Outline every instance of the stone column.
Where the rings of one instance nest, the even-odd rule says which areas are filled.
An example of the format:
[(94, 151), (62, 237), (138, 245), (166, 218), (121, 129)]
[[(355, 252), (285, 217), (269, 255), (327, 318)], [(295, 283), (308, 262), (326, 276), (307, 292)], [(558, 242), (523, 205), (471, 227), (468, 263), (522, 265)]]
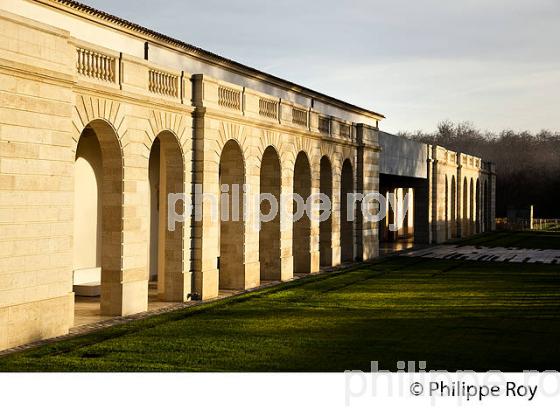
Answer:
[[(364, 124), (357, 124), (357, 141), (358, 145), (357, 168), (357, 192), (365, 195), (379, 191), (379, 154), (378, 129)], [(357, 258), (360, 260), (369, 260), (379, 256), (379, 241), (377, 227), (377, 223), (366, 219), (359, 208), (357, 214), (356, 228), (357, 236)], [(365, 204), (367, 213), (373, 215), (377, 214), (379, 207), (377, 201)]]
[(336, 266), (340, 265), (342, 261), (341, 248), (341, 218), (340, 214), (341, 206), (341, 181), (342, 163), (333, 158), (332, 169), (332, 212), (331, 216), (332, 220), (332, 265)]
[(195, 297), (202, 299), (210, 299), (218, 296), (219, 286), (218, 256), (220, 231), (219, 214), (213, 215), (212, 205), (211, 201), (203, 201), (202, 194), (207, 193), (219, 194), (219, 156), (217, 159), (215, 153), (209, 158), (216, 145), (205, 139), (205, 124), (208, 120), (204, 116), (205, 112), (204, 108), (197, 108), (194, 114), (193, 176), (193, 183), (195, 187), (193, 194), (193, 205), (199, 209), (194, 212), (192, 226), (193, 247), (192, 254), (192, 265)]
[(486, 177), (484, 173), (481, 174), (480, 182), (481, 186), (480, 193), (480, 214), (481, 232), (485, 232), (487, 231), (486, 222), (486, 194), (484, 189), (485, 185), (485, 179)]
[(320, 192), (320, 160), (315, 160), (318, 156), (312, 156), (310, 165), (311, 177), (311, 195), (315, 200), (310, 205), (311, 214), (310, 217), (310, 273), (318, 272), (320, 269), (320, 228), (319, 217), (320, 211), (318, 198), (315, 198)]
[(464, 186), (462, 176), (462, 166), (461, 162), (462, 160), (462, 156), (459, 152), (457, 155), (457, 173), (456, 196), (456, 213), (457, 233), (456, 238), (462, 238), (464, 234), (463, 229), (463, 218), (465, 217), (463, 214), (463, 192)]
[(489, 213), (490, 223), (489, 230), (493, 231), (496, 230), (496, 167), (494, 163), (489, 163), (490, 170), (489, 179), (489, 191), (490, 199), (489, 197), (490, 206)]
[[(147, 310), (148, 295), (148, 271), (147, 267), (148, 257), (147, 230), (148, 224), (149, 186), (147, 181), (148, 171), (146, 167), (140, 169), (125, 166), (123, 172), (124, 182), (123, 202), (124, 206), (121, 237), (122, 247), (121, 271), (103, 270), (102, 286), (101, 311), (103, 315), (123, 316), (145, 311)], [(110, 223), (110, 216), (104, 216), (104, 223)], [(124, 151), (125, 163), (128, 154)]]
[(102, 147), (103, 169), (104, 167), (102, 224), (103, 234), (102, 239), (105, 249), (102, 253), (101, 308), (102, 315), (123, 316), (146, 311), (148, 302), (148, 253), (150, 189), (148, 179), (148, 159), (145, 155), (145, 149), (142, 145), (145, 136), (144, 123), (141, 119), (133, 120), (129, 118), (127, 122), (127, 143), (122, 145), (122, 160), (117, 155), (118, 148), (112, 146), (117, 142), (111, 142), (115, 137), (113, 129), (104, 123), (97, 123), (95, 130)]
[(293, 202), (290, 196), (293, 194), (293, 169), (283, 162), (281, 164), (281, 187), (280, 210), (280, 236), (281, 258), (281, 281), (287, 281), (293, 278), (294, 265), (293, 256)]
[(397, 230), (395, 232), (395, 240), (399, 240), (402, 236), (403, 232), (403, 225), (404, 221), (402, 217), (403, 215), (403, 207), (404, 203), (403, 198), (403, 188), (400, 187), (395, 189), (395, 207), (394, 211), (395, 215), (394, 219), (396, 226)]
[[(175, 224), (174, 230), (168, 229), (168, 194), (190, 194), (191, 188), (190, 175), (190, 158), (185, 158), (180, 154), (178, 145), (169, 138), (161, 138), (160, 175), (159, 244), (158, 243), (159, 259), (158, 292), (163, 300), (181, 302), (187, 301), (191, 292), (191, 284), (192, 280), (190, 269), (191, 262), (190, 225), (190, 215), (186, 216), (184, 222)], [(175, 210), (178, 215), (183, 215), (188, 212), (183, 201), (178, 201), (175, 206)], [(184, 181), (188, 175), (190, 181)], [(186, 151), (186, 155), (192, 154)], [(189, 172), (185, 172), (187, 168)]]
[[(448, 225), (448, 221), (446, 221), (446, 212), (445, 205), (446, 199), (445, 168), (438, 158), (438, 146), (429, 147), (427, 163), (427, 170), (429, 197), (429, 222), (431, 227), (430, 232), (429, 243), (441, 243), (445, 241), (447, 237)], [(451, 180), (448, 180), (448, 188), (450, 193)], [(449, 204), (452, 199), (448, 198)]]
[(476, 185), (476, 181), (473, 177), (472, 182), (472, 188), (470, 191), (472, 194), (472, 198), (470, 198), (470, 205), (472, 208), (470, 211), (471, 218), (470, 233), (472, 235), (476, 234), (477, 232), (478, 217), (477, 212), (478, 207), (477, 202), (478, 201)]
[(245, 232), (244, 255), (244, 261), (245, 267), (244, 271), (245, 279), (245, 289), (254, 288), (260, 284), (259, 238), (259, 231), (260, 203), (253, 199), (260, 194), (260, 167), (256, 160), (257, 154), (253, 146), (253, 152), (248, 157), (245, 172), (245, 183), (247, 187), (248, 194), (245, 205)]
[[(362, 201), (356, 201), (353, 206), (354, 206), (354, 212), (355, 218), (353, 222), (353, 255), (354, 260), (361, 261), (363, 260), (363, 255), (361, 251), (360, 253), (359, 246), (363, 233), (360, 229), (364, 222), (362, 213), (361, 212), (361, 205)], [(358, 167), (354, 165), (353, 170), (353, 181), (352, 192), (355, 193), (359, 192), (358, 189), (358, 179), (359, 181)], [(357, 151), (354, 157), (354, 164), (357, 164)], [(377, 236), (378, 234), (377, 228), (376, 232)]]
[(391, 187), (388, 192), (387, 211), (388, 226), (387, 231), (387, 241), (392, 242), (396, 241), (398, 238), (398, 188)]

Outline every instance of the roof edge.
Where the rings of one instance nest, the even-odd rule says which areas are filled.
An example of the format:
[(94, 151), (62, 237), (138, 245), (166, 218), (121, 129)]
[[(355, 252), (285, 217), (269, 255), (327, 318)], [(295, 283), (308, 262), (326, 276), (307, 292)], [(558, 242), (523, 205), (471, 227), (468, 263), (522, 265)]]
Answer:
[(315, 99), (361, 115), (365, 115), (380, 120), (386, 117), (382, 114), (350, 103), (292, 82), (219, 55), (177, 39), (173, 38), (111, 14), (73, 0), (32, 0), (45, 5), (65, 9), (77, 15), (84, 14), (98, 19), (105, 23), (111, 23), (118, 26), (122, 30), (128, 31), (145, 38), (155, 40), (169, 47), (198, 59), (202, 59), (211, 64), (215, 65), (253, 77), (261, 81), (266, 81), (287, 90), (300, 93)]

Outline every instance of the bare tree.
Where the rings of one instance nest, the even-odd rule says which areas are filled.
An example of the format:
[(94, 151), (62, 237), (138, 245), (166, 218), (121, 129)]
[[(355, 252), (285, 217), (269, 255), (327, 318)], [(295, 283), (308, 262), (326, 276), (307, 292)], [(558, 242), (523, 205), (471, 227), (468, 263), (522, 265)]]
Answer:
[(496, 208), (497, 216), (506, 216), (507, 206), (516, 206), (535, 205), (535, 216), (545, 218), (560, 218), (559, 202), (560, 198), (560, 133), (543, 130), (536, 134), (506, 130), (497, 134), (481, 131), (472, 124), (467, 122), (456, 124), (450, 121), (441, 121), (435, 133), (415, 132), (401, 132), (400, 134), (419, 141), (444, 146), (452, 150), (479, 156), (496, 164), (497, 169)]

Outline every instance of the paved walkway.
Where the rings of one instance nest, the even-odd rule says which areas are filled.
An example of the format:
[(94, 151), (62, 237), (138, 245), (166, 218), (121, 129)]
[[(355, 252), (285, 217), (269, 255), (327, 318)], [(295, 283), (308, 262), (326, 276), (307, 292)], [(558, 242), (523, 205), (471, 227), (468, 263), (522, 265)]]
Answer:
[[(112, 320), (115, 317), (101, 315), (100, 303), (101, 303), (100, 297), (90, 297), (76, 296), (75, 299), (74, 322), (74, 327), (70, 330), (71, 334), (74, 329), (80, 329), (85, 326)], [(148, 313), (153, 311), (155, 312), (166, 311), (175, 307), (184, 307), (185, 305), (194, 304), (195, 302), (182, 303), (176, 302), (166, 302), (159, 300), (156, 283), (150, 283), (149, 288), (148, 309)], [(220, 294), (220, 298), (228, 295), (226, 294)]]
[[(401, 246), (388, 246), (381, 256), (385, 256), (395, 253), (410, 257), (420, 257), (446, 259), (459, 259), (477, 261), (559, 264), (560, 264), (560, 250), (521, 249), (515, 248), (496, 248), (450, 245), (442, 245), (406, 251), (412, 244), (406, 244)], [(184, 303), (173, 303), (159, 302), (151, 290), (149, 311), (125, 317), (102, 317), (99, 312), (99, 301), (94, 298), (77, 298), (76, 309), (76, 326), (71, 329), (69, 334), (53, 339), (42, 340), (0, 352), (0, 356), (9, 354), (80, 335), (87, 334), (105, 328), (153, 316), (162, 314), (213, 301), (191, 301)], [(218, 299), (226, 298), (277, 285), (281, 282), (262, 282), (260, 287), (245, 291), (221, 291)], [(359, 267), (364, 263), (350, 263), (335, 267), (323, 269), (313, 275)], [(298, 280), (311, 274), (295, 274), (293, 280)]]
[(531, 263), (560, 264), (560, 250), (540, 249), (509, 248), (499, 247), (493, 247), (446, 245), (440, 245), (424, 249), (411, 251), (404, 253), (405, 256), (414, 257), (421, 257), (443, 259), (458, 259), (474, 261), (508, 262), (517, 263)]
[(244, 291), (221, 291), (217, 298), (205, 301), (190, 301), (182, 303), (178, 302), (173, 303), (169, 302), (150, 302), (148, 311), (123, 317), (122, 316), (116, 317), (100, 316), (98, 298), (77, 298), (75, 309), (75, 326), (70, 329), (68, 334), (55, 338), (39, 340), (31, 343), (19, 346), (6, 350), (0, 351), (0, 356), (7, 355), (37, 347), (57, 341), (65, 340), (80, 335), (85, 335), (106, 328), (178, 310), (234, 296), (239, 294), (246, 293), (276, 285), (281, 282), (266, 282), (257, 288)]
[[(76, 302), (75, 319), (75, 326), (70, 329), (68, 334), (54, 338), (41, 340), (9, 349), (0, 351), (0, 356), (8, 355), (55, 342), (68, 339), (80, 335), (85, 335), (106, 328), (166, 313), (239, 295), (278, 285), (283, 282), (277, 281), (262, 281), (259, 287), (247, 290), (234, 291), (224, 290), (219, 292), (219, 296), (214, 299), (203, 301), (190, 301), (183, 303), (179, 303), (161, 302), (157, 301), (156, 293), (150, 288), (150, 301), (148, 311), (124, 317), (113, 317), (101, 316), (99, 310), (99, 298), (77, 298)], [(307, 274), (299, 273), (295, 273), (292, 280), (298, 280), (308, 276), (320, 275), (328, 272), (341, 271), (351, 268), (356, 268), (365, 264), (361, 262), (347, 263), (334, 267), (322, 268), (320, 272)]]

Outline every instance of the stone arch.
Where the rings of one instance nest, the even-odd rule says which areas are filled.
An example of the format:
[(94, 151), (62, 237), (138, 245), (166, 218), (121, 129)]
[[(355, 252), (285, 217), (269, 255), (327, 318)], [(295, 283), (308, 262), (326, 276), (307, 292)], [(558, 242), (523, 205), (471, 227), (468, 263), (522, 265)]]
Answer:
[[(75, 290), (77, 294), (100, 294), (100, 309), (103, 315), (121, 315), (123, 311), (121, 289), (122, 259), (123, 207), (123, 157), (118, 135), (112, 124), (103, 119), (94, 119), (85, 125), (77, 141), (74, 174), (74, 258), (73, 262)], [(94, 285), (99, 282), (98, 290)]]
[(110, 99), (101, 98), (85, 95), (77, 94), (76, 101), (72, 117), (74, 146), (74, 152), (76, 151), (78, 143), (84, 129), (94, 122), (100, 121), (108, 125), (116, 135), (121, 157), (123, 156), (123, 145), (121, 140), (126, 133), (125, 121), (125, 117), (123, 112), (121, 103)]
[(266, 150), (271, 147), (275, 150), (281, 162), (281, 163), (286, 159), (287, 153), (291, 148), (291, 144), (287, 144), (281, 134), (278, 132), (265, 129), (262, 129), (260, 138), (258, 140), (259, 144), (257, 148), (257, 157), (256, 159), (260, 166), (261, 163)]
[(220, 220), (219, 289), (245, 289), (245, 282), (244, 262), (245, 258), (245, 232), (243, 194), (243, 185), (245, 181), (245, 172), (246, 168), (242, 148), (236, 140), (229, 140), (223, 146), (219, 163), (219, 181), (221, 189), (221, 193), (219, 202)]
[(192, 135), (188, 117), (183, 114), (152, 110), (148, 120), (149, 128), (146, 132), (146, 136), (144, 143), (149, 152), (155, 140), (161, 133), (166, 132), (173, 134), (181, 151), (183, 158), (186, 156), (187, 146), (191, 143)]
[(350, 207), (354, 208), (354, 201), (349, 201), (348, 194), (354, 193), (354, 179), (352, 163), (349, 159), (345, 159), (342, 166), (340, 188), (341, 192), (340, 197), (340, 232), (341, 254), (341, 261), (346, 262), (353, 261), (355, 256), (354, 253), (354, 227), (355, 209), (350, 209)]
[(254, 157), (250, 155), (251, 146), (249, 142), (245, 126), (239, 124), (227, 122), (220, 122), (218, 137), (215, 142), (214, 153), (215, 151), (216, 158), (221, 158), (226, 145), (235, 142), (239, 148), (242, 155), (244, 166), (246, 170), (251, 159), (253, 163), (259, 164)]
[(331, 165), (334, 161), (335, 156), (338, 155), (337, 146), (334, 144), (330, 142), (326, 141), (321, 141), (320, 148), (319, 146), (320, 159), (324, 158), (322, 157), (327, 157), (327, 158), (331, 163)]
[[(292, 245), (293, 253), (294, 273), (311, 273), (311, 222), (309, 216), (301, 202), (298, 205), (294, 200), (294, 211), (293, 226)], [(303, 201), (307, 201), (312, 191), (312, 183), (311, 166), (308, 155), (305, 151), (300, 151), (297, 155), (294, 166), (293, 187), (293, 193), (298, 195)]]
[[(348, 163), (351, 168), (354, 172), (355, 168), (355, 160), (354, 155), (350, 155), (347, 153), (342, 153), (341, 156), (340, 162), (341, 166), (342, 167), (343, 167), (345, 163)], [(342, 169), (341, 167), (341, 171), (342, 171)]]
[(320, 193), (326, 197), (330, 202), (328, 211), (323, 211), (328, 213), (328, 217), (320, 219), (320, 234), (319, 238), (320, 250), (320, 266), (333, 266), (333, 245), (332, 241), (333, 231), (332, 203), (333, 205), (333, 171), (331, 161), (327, 155), (322, 155), (320, 162)]
[[(261, 221), (259, 237), (260, 273), (260, 280), (281, 280), (281, 235), (280, 214), (281, 174), (281, 165), (279, 153), (275, 147), (270, 145), (263, 152), (260, 168), (260, 191), (261, 195), (266, 195), (270, 198), (263, 198), (260, 207), (261, 215), (271, 216), (265, 220)], [(275, 201), (277, 205), (275, 209), (271, 207), (271, 202)]]
[[(162, 131), (157, 135), (150, 149), (148, 172), (148, 177), (150, 188), (150, 221), (148, 263), (151, 280), (156, 280), (159, 298), (168, 301), (182, 301), (186, 300), (183, 271), (185, 265), (183, 248), (185, 231), (184, 224), (179, 225), (173, 232), (167, 229), (168, 195), (174, 193), (182, 193), (185, 186), (184, 180), (185, 176), (183, 151), (179, 140), (172, 131)], [(179, 216), (184, 213), (184, 201), (177, 201), (175, 211)]]
[(311, 167), (312, 164), (313, 154), (315, 150), (315, 141), (310, 138), (303, 136), (298, 135), (293, 137), (293, 150), (292, 152), (294, 156), (294, 162), (299, 154), (299, 153), (304, 152)]

